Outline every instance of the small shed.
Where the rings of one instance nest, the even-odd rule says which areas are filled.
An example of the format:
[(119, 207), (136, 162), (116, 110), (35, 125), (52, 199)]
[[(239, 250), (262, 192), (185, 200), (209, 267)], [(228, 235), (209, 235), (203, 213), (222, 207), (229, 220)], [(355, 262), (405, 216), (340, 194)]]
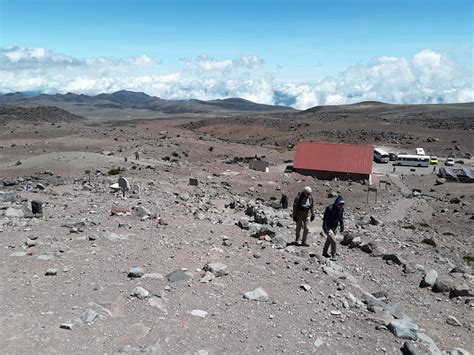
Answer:
[(270, 166), (269, 162), (261, 160), (251, 160), (249, 163), (249, 167), (250, 169), (259, 171), (264, 172), (268, 172), (269, 166)]
[(296, 153), (294, 161), (294, 171), (301, 174), (314, 176), (321, 179), (331, 179), (335, 178), (357, 180), (369, 180), (372, 173), (372, 164), (374, 147), (370, 145), (342, 144), (334, 143), (325, 143), (306, 141), (302, 141), (297, 144)]

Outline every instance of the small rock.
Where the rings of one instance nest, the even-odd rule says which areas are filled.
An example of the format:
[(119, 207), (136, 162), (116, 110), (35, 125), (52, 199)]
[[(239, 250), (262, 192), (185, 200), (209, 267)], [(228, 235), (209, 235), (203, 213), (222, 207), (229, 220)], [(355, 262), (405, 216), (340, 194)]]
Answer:
[(420, 355), (420, 353), (414, 344), (413, 344), (409, 342), (405, 342), (402, 348), (402, 354), (405, 355)]
[(437, 244), (435, 239), (433, 238), (426, 238), (422, 240), (422, 243), (425, 244), (429, 245), (433, 247), (437, 247)]
[(418, 340), (418, 326), (415, 324), (410, 322), (397, 319), (395, 319), (389, 324), (389, 328), (392, 332), (393, 334), (399, 338), (414, 340)]
[(453, 282), (451, 279), (445, 278), (438, 278), (435, 283), (432, 289), (433, 292), (440, 293), (449, 292), (454, 287)]
[(50, 268), (46, 270), (45, 275), (46, 276), (56, 276), (58, 271), (58, 270), (54, 268)]
[(269, 299), (268, 295), (264, 289), (259, 287), (259, 288), (254, 289), (253, 291), (249, 291), (244, 293), (244, 298), (245, 298), (249, 300), (263, 302), (267, 302)]
[(385, 254), (382, 258), (384, 259), (382, 260), (387, 260), (392, 261), (396, 264), (398, 265), (402, 265), (406, 263), (405, 261), (400, 255), (396, 254)]
[(228, 274), (227, 267), (225, 264), (220, 263), (216, 262), (217, 263), (209, 263), (204, 266), (203, 270), (208, 271), (215, 275), (216, 277), (220, 277)]
[(307, 284), (304, 284), (300, 285), (300, 288), (306, 291), (307, 291), (311, 290), (311, 286)]
[(341, 315), (342, 312), (337, 310), (331, 310), (330, 313), (332, 315), (338, 316)]
[(207, 316), (208, 312), (201, 310), (194, 310), (190, 312), (192, 316), (200, 317), (201, 318), (205, 318)]
[(129, 270), (128, 275), (128, 277), (133, 278), (139, 278), (143, 276), (144, 275), (144, 271), (143, 268), (139, 267), (133, 267)]
[(166, 277), (169, 282), (176, 282), (187, 281), (191, 279), (193, 277), (186, 272), (182, 270), (176, 270), (166, 275)]
[(71, 323), (64, 323), (60, 325), (60, 327), (61, 329), (72, 330), (73, 326), (73, 324)]
[(454, 286), (450, 291), (450, 298), (461, 297), (467, 297), (474, 296), (474, 293), (473, 293), (468, 285), (464, 283), (462, 283)]
[(453, 326), (461, 326), (462, 324), (453, 316), (448, 316), (447, 320), (446, 318), (446, 323)]
[(315, 348), (319, 348), (323, 343), (322, 339), (321, 338), (317, 338), (314, 342), (313, 345)]
[(131, 296), (140, 299), (145, 299), (149, 297), (149, 291), (141, 287), (137, 287), (132, 290)]
[(98, 317), (98, 313), (95, 311), (91, 309), (89, 309), (85, 311), (80, 315), (80, 318), (82, 322), (87, 324), (89, 323), (93, 323), (96, 319)]
[(212, 272), (208, 271), (206, 271), (205, 275), (200, 279), (200, 283), (207, 283), (211, 281), (216, 277)]
[(420, 283), (420, 287), (433, 287), (436, 282), (437, 278), (438, 278), (438, 274), (435, 270), (431, 269), (432, 270), (427, 271), (424, 276)]
[(370, 224), (375, 226), (383, 224), (382, 223), (377, 217), (371, 216), (370, 216), (370, 222), (369, 222)]

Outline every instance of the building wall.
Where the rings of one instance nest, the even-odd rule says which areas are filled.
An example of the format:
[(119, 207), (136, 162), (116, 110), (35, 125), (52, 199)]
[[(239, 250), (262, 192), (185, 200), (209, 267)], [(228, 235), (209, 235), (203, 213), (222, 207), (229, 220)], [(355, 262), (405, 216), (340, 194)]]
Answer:
[(269, 162), (260, 160), (253, 160), (249, 162), (249, 167), (250, 169), (259, 171), (266, 172), (269, 166)]
[(335, 172), (321, 171), (302, 169), (294, 169), (294, 171), (300, 174), (305, 175), (312, 176), (322, 180), (331, 180), (337, 178), (343, 180), (370, 180), (370, 174), (360, 174), (340, 172)]

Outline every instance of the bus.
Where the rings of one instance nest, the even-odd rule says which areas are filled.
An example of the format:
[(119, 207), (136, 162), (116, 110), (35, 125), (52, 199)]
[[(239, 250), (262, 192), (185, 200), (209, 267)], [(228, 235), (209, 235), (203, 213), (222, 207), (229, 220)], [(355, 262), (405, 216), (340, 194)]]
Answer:
[(430, 163), (430, 157), (425, 155), (398, 155), (396, 162), (395, 161), (394, 165), (405, 166), (425, 167), (429, 167)]
[(378, 163), (388, 163), (389, 161), (389, 155), (387, 152), (380, 148), (375, 148), (374, 151), (374, 161)]

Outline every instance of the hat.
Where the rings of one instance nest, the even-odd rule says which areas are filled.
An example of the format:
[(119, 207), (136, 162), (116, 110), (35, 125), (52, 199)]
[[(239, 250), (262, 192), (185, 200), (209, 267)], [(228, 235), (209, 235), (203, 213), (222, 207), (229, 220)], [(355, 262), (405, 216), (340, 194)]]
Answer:
[(304, 192), (308, 193), (312, 193), (312, 189), (308, 186), (305, 186), (307, 187), (304, 187)]

